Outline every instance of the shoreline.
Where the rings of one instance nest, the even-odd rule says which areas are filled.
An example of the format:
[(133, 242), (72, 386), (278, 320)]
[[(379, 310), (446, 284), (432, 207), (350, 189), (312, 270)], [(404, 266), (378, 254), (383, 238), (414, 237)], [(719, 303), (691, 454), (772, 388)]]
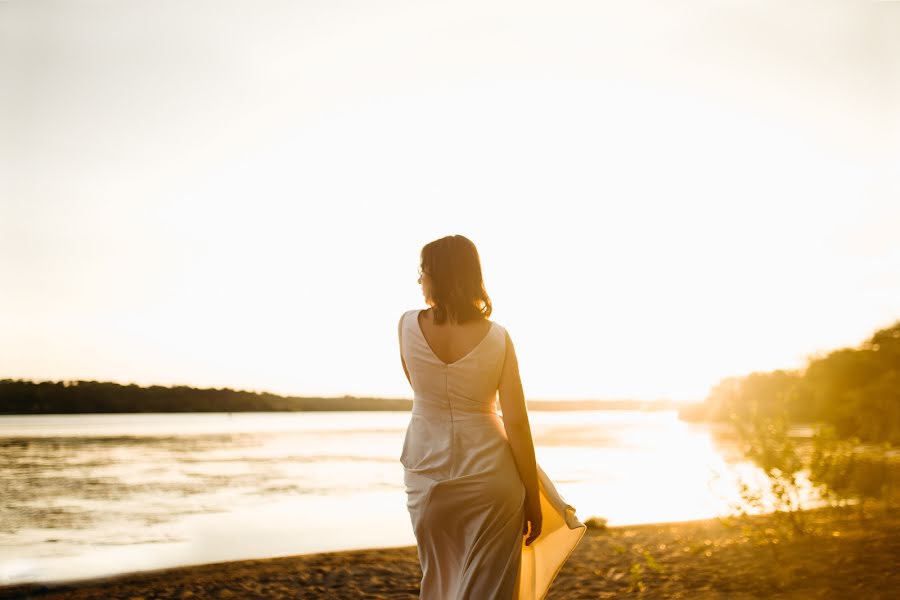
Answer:
[[(589, 529), (556, 578), (545, 600), (585, 598), (889, 598), (900, 585), (900, 511), (873, 504), (862, 520), (857, 506), (804, 510), (812, 533), (795, 537), (780, 529), (775, 515), (759, 515), (740, 520), (722, 518)], [(177, 567), (80, 580), (0, 586), (0, 599), (20, 598), (69, 599), (298, 598), (333, 598), (416, 599), (421, 572), (415, 546), (348, 550)]]

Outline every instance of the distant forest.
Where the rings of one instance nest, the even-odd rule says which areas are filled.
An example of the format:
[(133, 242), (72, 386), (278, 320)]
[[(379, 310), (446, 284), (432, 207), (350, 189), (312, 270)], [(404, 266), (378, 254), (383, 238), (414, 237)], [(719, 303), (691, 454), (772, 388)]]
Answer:
[(209, 388), (203, 389), (186, 386), (165, 387), (156, 385), (145, 387), (108, 382), (80, 381), (39, 382), (5, 379), (0, 381), (0, 414), (134, 413), (296, 411), (411, 410), (411, 400), (395, 399), (362, 398), (349, 396), (332, 398), (310, 397), (288, 397), (270, 393)]
[[(160, 386), (143, 387), (109, 382), (81, 381), (38, 382), (23, 380), (2, 379), (0, 383), (0, 414), (147, 413), (194, 412), (335, 411), (407, 411), (412, 409), (412, 400), (346, 396), (329, 398), (317, 397), (290, 397), (267, 393), (210, 388), (202, 389), (185, 386), (168, 387)], [(651, 402), (628, 400), (587, 400), (583, 401), (526, 401), (529, 410), (592, 410), (615, 409), (640, 410), (673, 409), (677, 405), (664, 401)]]
[(703, 404), (682, 407), (680, 414), (682, 419), (725, 421), (732, 414), (741, 419), (751, 419), (754, 415), (773, 416), (784, 413), (790, 421), (801, 423), (826, 423), (833, 426), (840, 437), (858, 437), (861, 441), (900, 443), (900, 320), (892, 326), (879, 330), (857, 347), (839, 349), (809, 361), (804, 369), (752, 373), (748, 376), (727, 378), (715, 385)]

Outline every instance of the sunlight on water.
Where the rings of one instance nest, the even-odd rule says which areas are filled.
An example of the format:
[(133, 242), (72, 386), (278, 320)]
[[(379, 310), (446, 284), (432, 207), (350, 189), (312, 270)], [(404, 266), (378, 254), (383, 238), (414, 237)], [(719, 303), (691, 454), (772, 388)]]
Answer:
[[(409, 412), (313, 412), (299, 413), (167, 414), (18, 416), (0, 417), (2, 516), (0, 523), (0, 583), (74, 578), (177, 565), (342, 549), (414, 544), (399, 459)], [(622, 411), (530, 412), (538, 462), (582, 520), (596, 515), (607, 518), (610, 525), (695, 519), (724, 514), (738, 498), (736, 476), (759, 472), (714, 437), (708, 426), (679, 422), (674, 411), (650, 412)]]

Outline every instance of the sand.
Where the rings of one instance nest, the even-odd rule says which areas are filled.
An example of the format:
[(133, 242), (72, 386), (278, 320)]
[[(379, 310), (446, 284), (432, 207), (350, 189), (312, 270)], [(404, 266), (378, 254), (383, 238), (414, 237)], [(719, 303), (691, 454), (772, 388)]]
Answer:
[[(752, 598), (841, 599), (895, 598), (900, 587), (900, 516), (896, 511), (877, 506), (863, 518), (852, 508), (809, 510), (812, 533), (795, 537), (777, 526), (778, 521), (770, 516), (755, 517), (742, 525), (718, 519), (589, 530), (552, 585), (547, 600), (613, 598), (748, 599)], [(69, 583), (35, 584), (0, 587), (0, 598), (95, 599), (312, 598), (417, 599), (420, 573), (415, 546), (406, 547), (348, 551), (231, 562), (177, 568)]]

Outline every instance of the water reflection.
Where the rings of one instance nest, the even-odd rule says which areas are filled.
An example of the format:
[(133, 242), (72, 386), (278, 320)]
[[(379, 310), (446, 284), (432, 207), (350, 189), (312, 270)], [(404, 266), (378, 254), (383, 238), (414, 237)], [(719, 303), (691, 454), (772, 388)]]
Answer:
[[(0, 417), (0, 487), (3, 491), (0, 524), (0, 582), (56, 579), (202, 562), (351, 548), (415, 544), (405, 504), (399, 455), (409, 412), (338, 412), (334, 413), (146, 414)], [(539, 462), (583, 520), (595, 514), (607, 518), (611, 525), (704, 518), (727, 512), (729, 502), (737, 500), (736, 475), (755, 471), (723, 440), (717, 441), (708, 426), (680, 422), (674, 412), (600, 411), (570, 413), (530, 412)]]

